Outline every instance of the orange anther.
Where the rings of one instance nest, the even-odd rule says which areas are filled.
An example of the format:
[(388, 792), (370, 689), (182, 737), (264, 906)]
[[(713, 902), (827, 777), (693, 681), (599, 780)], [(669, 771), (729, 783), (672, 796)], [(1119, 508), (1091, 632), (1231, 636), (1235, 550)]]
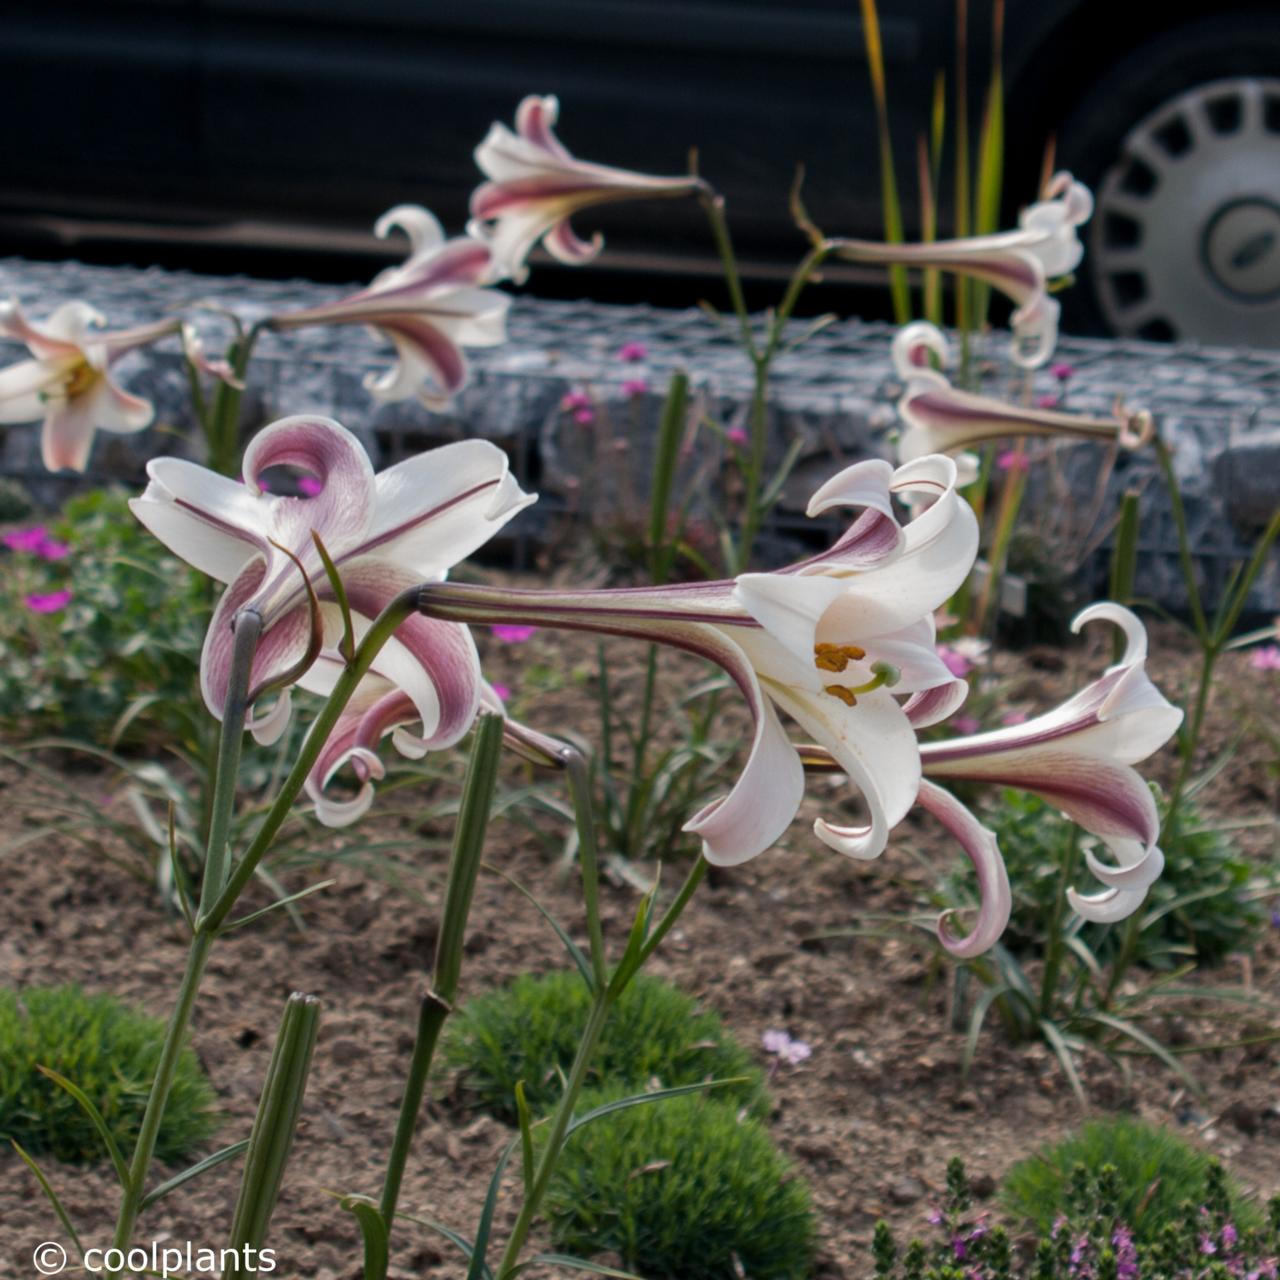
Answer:
[(856, 705), (856, 697), (852, 691), (847, 687), (842, 685), (829, 685), (824, 687), (825, 692), (837, 698), (847, 706), (852, 707)]

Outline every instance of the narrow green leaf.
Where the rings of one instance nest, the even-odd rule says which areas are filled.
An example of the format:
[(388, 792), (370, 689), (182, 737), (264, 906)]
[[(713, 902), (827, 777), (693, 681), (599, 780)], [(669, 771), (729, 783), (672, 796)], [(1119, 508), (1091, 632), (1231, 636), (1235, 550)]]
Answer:
[(315, 884), (302, 890), (279, 899), (247, 915), (231, 921), (221, 927), (219, 933), (228, 933), (245, 926), (281, 908), (287, 908), (301, 900), (330, 887), (337, 882), (333, 878)]
[(355, 1216), (360, 1226), (364, 1249), (364, 1280), (380, 1280), (386, 1273), (389, 1257), (388, 1229), (375, 1203), (368, 1197), (353, 1195), (342, 1198), (341, 1205)]
[(733, 1077), (720, 1080), (702, 1082), (634, 1095), (604, 1104), (572, 1120), (566, 1130), (566, 1138), (587, 1125), (605, 1116), (634, 1107), (658, 1102), (684, 1095), (747, 1082), (747, 1077)]
[(515, 1088), (515, 1097), (522, 1151), (522, 1174), (526, 1197), (533, 1186), (535, 1173), (531, 1117), (526, 1099), (523, 1081), (517, 1081)]
[(589, 990), (594, 994), (595, 984), (590, 963), (582, 949), (577, 945), (550, 912), (530, 891), (506, 872), (491, 864), (485, 863), (485, 869), (500, 877), (527, 899), (540, 913), (553, 929), (581, 974)]
[(486, 1253), (502, 1177), (516, 1146), (514, 1138), (504, 1149), (497, 1163), (490, 1181), (477, 1228), (474, 1250), (465, 1280), (491, 1280), (492, 1273), (485, 1260)]
[(83, 1260), (84, 1248), (63, 1203), (50, 1182), (32, 1156), (15, 1140), (11, 1140), (11, 1145), (38, 1181), (68, 1237), (72, 1242)]
[(338, 645), (338, 652), (348, 666), (354, 661), (356, 646), (353, 620), (348, 599), (343, 581), (317, 530), (312, 530), (312, 540), (320, 557), (340, 611), (343, 622), (343, 634)]
[(122, 1188), (127, 1191), (130, 1185), (129, 1170), (116, 1142), (97, 1107), (79, 1087), (60, 1073), (41, 1064), (37, 1064), (37, 1070), (64, 1090), (76, 1101), (89, 1119), (106, 1148)]
[(975, 1003), (969, 1020), (962, 1060), (962, 1077), (967, 1080), (975, 1057), (980, 1034), (988, 1012), (996, 1000), (1009, 993), (1009, 989), (1004, 983), (986, 989)]
[(185, 876), (178, 850), (178, 844), (176, 826), (176, 807), (171, 800), (168, 811), (168, 851), (174, 890), (182, 914), (189, 928), (194, 932), (195, 928), (195, 919), (193, 907), (189, 897), (185, 881)]
[[(475, 1251), (473, 1244), (459, 1233), (437, 1221), (404, 1212), (397, 1212), (396, 1219), (423, 1226), (437, 1233), (458, 1248), (468, 1260), (472, 1259)], [(485, 1271), (487, 1276), (491, 1274), (486, 1266)]]
[(250, 1139), (242, 1139), (215, 1152), (171, 1178), (154, 1189), (143, 1198), (141, 1205), (143, 1210), (201, 1174), (233, 1159), (247, 1149)]
[(540, 1253), (533, 1256), (526, 1265), (540, 1264), (584, 1271), (618, 1280), (643, 1280), (632, 1273), (605, 1266), (602, 1264), (559, 1253)]
[(1087, 1107), (1087, 1101), (1071, 1050), (1058, 1027), (1050, 1019), (1040, 1018), (1038, 1024), (1042, 1033), (1057, 1057), (1076, 1097), (1082, 1107)]
[(1084, 1019), (1109, 1027), (1140, 1045), (1178, 1075), (1190, 1091), (1198, 1097), (1203, 1097), (1203, 1090), (1195, 1080), (1166, 1048), (1152, 1036), (1131, 1022), (1113, 1016), (1104, 1012), (1095, 1010), (1083, 1015)]

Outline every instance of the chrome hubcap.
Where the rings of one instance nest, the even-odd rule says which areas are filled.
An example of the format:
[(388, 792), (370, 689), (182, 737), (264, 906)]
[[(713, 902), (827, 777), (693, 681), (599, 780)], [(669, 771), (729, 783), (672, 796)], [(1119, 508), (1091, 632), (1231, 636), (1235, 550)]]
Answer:
[(1125, 139), (1120, 156), (1100, 184), (1087, 264), (1106, 318), (1118, 333), (1154, 338), (1187, 338), (1215, 344), (1280, 346), (1280, 80), (1236, 78), (1199, 86), (1164, 105), (1137, 125)]

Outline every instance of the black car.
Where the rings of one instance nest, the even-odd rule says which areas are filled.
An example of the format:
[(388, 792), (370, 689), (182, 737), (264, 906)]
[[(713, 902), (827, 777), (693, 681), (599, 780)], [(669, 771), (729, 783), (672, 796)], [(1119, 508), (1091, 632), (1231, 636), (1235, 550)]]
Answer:
[[(577, 155), (653, 173), (683, 172), (696, 144), (702, 172), (726, 194), (747, 269), (765, 275), (803, 250), (786, 205), (796, 163), (806, 165), (806, 204), (828, 232), (878, 236), (881, 212), (873, 103), (856, 0), (188, 0), (43, 0), (4, 7), (0, 62), (0, 112), (4, 121), (0, 251), (28, 250), (43, 237), (75, 251), (96, 240), (359, 250), (373, 245), (368, 228), (381, 210), (406, 199), (431, 206), (451, 228), (465, 223), (467, 195), (478, 179), (470, 154), (493, 119), (508, 120), (526, 92), (559, 94), (562, 138)], [(1082, 288), (1073, 291), (1076, 326), (1215, 342), (1280, 343), (1280, 6), (1198, 0), (1008, 0), (1005, 44), (1008, 218), (1035, 195), (1047, 146), (1098, 194)], [(954, 89), (959, 0), (881, 0), (880, 17), (900, 181), (913, 230), (917, 139), (927, 130), (936, 72)], [(582, 219), (607, 230), (612, 265), (673, 271), (714, 265), (696, 207), (637, 204)], [(971, 117), (976, 129), (991, 56), (991, 0), (970, 0), (967, 31)], [(943, 176), (944, 216), (952, 182)]]

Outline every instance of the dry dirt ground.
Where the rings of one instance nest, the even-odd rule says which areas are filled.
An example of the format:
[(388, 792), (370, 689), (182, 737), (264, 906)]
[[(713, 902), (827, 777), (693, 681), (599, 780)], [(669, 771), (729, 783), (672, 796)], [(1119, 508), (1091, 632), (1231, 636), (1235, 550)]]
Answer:
[[(950, 1156), (962, 1153), (981, 1189), (989, 1190), (1011, 1162), (1078, 1123), (1081, 1112), (1054, 1061), (1041, 1046), (1013, 1047), (988, 1028), (969, 1082), (960, 1078), (961, 1035), (947, 1026), (948, 969), (923, 931), (816, 941), (878, 913), (907, 913), (925, 873), (908, 853), (913, 845), (942, 867), (959, 854), (930, 827), (909, 819), (880, 862), (855, 865), (820, 847), (802, 819), (781, 847), (704, 885), (651, 967), (720, 1013), (745, 1044), (758, 1047), (764, 1030), (780, 1027), (814, 1046), (810, 1060), (774, 1073), (772, 1131), (811, 1185), (822, 1227), (816, 1275), (831, 1280), (866, 1276), (871, 1230), (882, 1215), (902, 1230), (921, 1231)], [(360, 1274), (355, 1227), (330, 1192), (376, 1193), (394, 1119), (419, 996), (428, 976), (445, 863), (436, 822), (404, 875), (413, 892), (346, 862), (333, 887), (305, 904), (305, 932), (278, 913), (218, 944), (195, 1013), (192, 1041), (226, 1112), (220, 1143), (247, 1134), (284, 997), (298, 989), (321, 997), (325, 1014), (301, 1131), (272, 1233), (283, 1276), (352, 1280)], [(181, 924), (138, 879), (53, 839), (5, 859), (0, 974), (12, 985), (73, 981), (126, 998), (157, 1015), (167, 1014), (186, 951)], [(1100, 1056), (1083, 1063), (1091, 1104), (1099, 1112), (1126, 1110), (1170, 1125), (1227, 1158), (1240, 1180), (1263, 1196), (1280, 1191), (1280, 1093), (1276, 1072), (1280, 1047), (1195, 1055), (1186, 1062), (1205, 1092), (1197, 1098), (1157, 1063), (1135, 1058), (1131, 1086)], [(402, 1195), (404, 1208), (469, 1231), (507, 1130), (469, 1108), (456, 1083), (443, 1078), (425, 1115)], [(495, 876), (486, 876), (477, 893), (462, 978), (467, 994), (565, 963), (558, 943), (533, 908)], [(580, 678), (595, 657), (590, 643), (567, 646), (540, 632), (525, 646), (489, 646), (488, 675), (515, 687), (520, 713), (547, 728), (569, 724), (591, 735), (591, 712)], [(147, 1212), (138, 1237), (217, 1246), (227, 1228), (238, 1169), (229, 1164)], [(14, 1155), (0, 1151), (0, 1276), (28, 1277), (34, 1245), (62, 1235), (33, 1180)], [(517, 822), (502, 818), (491, 826), (487, 857), (528, 885), (580, 936), (583, 925), (576, 886)], [(1053, 652), (1000, 660), (1011, 703), (1035, 711), (1106, 662), (1097, 644), (1061, 659)], [(1275, 815), (1275, 783), (1258, 744), (1248, 743), (1208, 796), (1211, 810), (1230, 817)], [(108, 1244), (115, 1192), (107, 1171), (48, 1165), (87, 1244)], [(1251, 671), (1237, 654), (1212, 707), (1210, 740), (1222, 741), (1247, 705), (1274, 716), (1280, 679)], [(399, 1280), (459, 1275), (457, 1254), (422, 1227), (398, 1229), (391, 1274)], [(1205, 976), (1280, 1001), (1280, 930), (1272, 930), (1252, 955)], [(605, 888), (606, 936), (617, 953), (637, 902), (636, 889), (620, 882)], [(635, 703), (636, 667), (621, 643), (611, 647), (624, 702)], [(1189, 672), (1189, 659), (1164, 656), (1153, 667), (1170, 692)], [(829, 783), (815, 782), (803, 819), (839, 802)], [(382, 832), (376, 823), (325, 839), (348, 850)], [(1244, 835), (1254, 855), (1274, 855), (1275, 829), (1257, 828)], [(0, 831), (12, 836), (24, 822), (0, 796)], [(515, 1196), (507, 1193), (498, 1208), (498, 1239), (515, 1214)], [(0, 781), (11, 798), (25, 784), (12, 769)], [(85, 787), (84, 775), (67, 775), (67, 787)], [(514, 762), (505, 781), (523, 782)]]

